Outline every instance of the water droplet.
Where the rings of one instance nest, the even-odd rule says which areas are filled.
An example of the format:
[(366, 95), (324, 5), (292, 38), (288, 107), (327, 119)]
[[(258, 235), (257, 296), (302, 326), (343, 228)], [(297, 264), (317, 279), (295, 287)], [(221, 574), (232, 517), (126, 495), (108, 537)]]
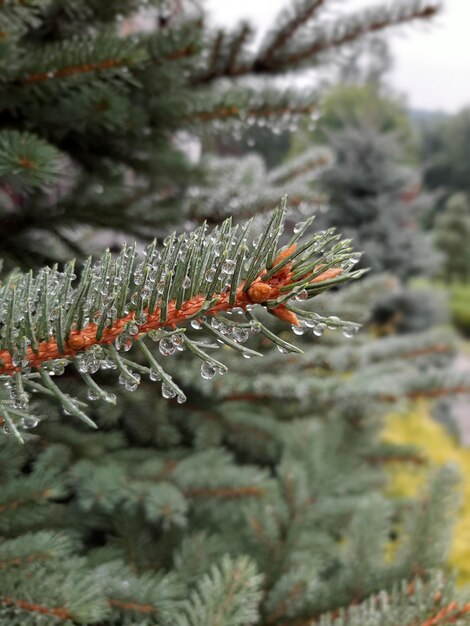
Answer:
[(232, 333), (233, 338), (236, 342), (241, 343), (242, 343), (246, 342), (249, 336), (249, 333), (247, 329), (242, 327), (234, 327)]
[(352, 253), (349, 258), (351, 264), (354, 265), (358, 263), (361, 260), (362, 254), (363, 253), (357, 252), (356, 253)]
[(154, 382), (157, 381), (161, 380), (161, 376), (157, 369), (153, 368), (151, 368), (149, 376), (150, 380)]
[(252, 320), (250, 323), (250, 329), (252, 333), (256, 334), (260, 332), (261, 330), (261, 323), (255, 320)]
[(107, 402), (113, 404), (115, 404), (117, 399), (116, 394), (112, 393), (106, 393), (106, 395), (102, 398)]
[(206, 379), (210, 379), (214, 378), (217, 372), (217, 368), (211, 363), (207, 361), (204, 361), (201, 365), (201, 374), (202, 378)]
[(299, 222), (294, 226), (293, 231), (296, 235), (297, 234), (302, 231), (302, 229), (306, 226), (306, 222), (304, 220), (303, 222)]
[(332, 330), (336, 329), (341, 323), (341, 320), (336, 316), (331, 316), (326, 319), (326, 324), (328, 329)]
[(214, 279), (216, 274), (216, 270), (215, 268), (211, 268), (206, 272), (205, 276), (205, 280), (208, 282), (212, 282)]
[(351, 338), (355, 335), (357, 331), (357, 327), (351, 326), (344, 326), (342, 330), (342, 334), (343, 334), (345, 338)]
[(326, 324), (322, 323), (318, 323), (313, 329), (313, 334), (316, 336), (322, 336), (326, 328)]
[(164, 356), (169, 356), (173, 355), (176, 351), (176, 346), (174, 345), (172, 340), (168, 337), (165, 337), (160, 340), (159, 347), (159, 349), (160, 353)]
[(175, 397), (176, 396), (176, 392), (174, 388), (166, 382), (163, 382), (161, 390), (162, 396), (167, 399), (171, 399)]
[(279, 352), (283, 354), (287, 354), (288, 352), (288, 350), (282, 346), (278, 345), (277, 344), (277, 348)]
[(233, 274), (236, 266), (236, 262), (234, 260), (226, 259), (223, 264), (221, 269), (223, 273), (229, 275)]
[(191, 327), (196, 330), (200, 330), (202, 327), (201, 323), (196, 319), (193, 319), (190, 323)]
[(124, 351), (126, 352), (130, 350), (133, 344), (133, 341), (131, 337), (128, 336), (121, 340), (121, 345)]
[(307, 290), (303, 289), (295, 295), (294, 299), (298, 301), (304, 301), (308, 299), (308, 294)]
[(22, 427), (27, 430), (35, 428), (39, 423), (40, 419), (35, 416), (27, 416), (23, 418), (22, 417), (21, 423)]
[(299, 336), (303, 335), (305, 332), (305, 328), (294, 325), (292, 325), (292, 329), (293, 333)]
[(139, 332), (139, 328), (136, 322), (129, 322), (127, 325), (127, 331), (128, 331), (130, 335), (134, 336), (138, 334)]
[(171, 340), (173, 344), (177, 349), (181, 351), (185, 349), (184, 337), (182, 333), (178, 333), (176, 334), (171, 336)]
[(182, 287), (185, 289), (189, 287), (190, 287), (191, 283), (190, 277), (186, 275), (182, 282)]

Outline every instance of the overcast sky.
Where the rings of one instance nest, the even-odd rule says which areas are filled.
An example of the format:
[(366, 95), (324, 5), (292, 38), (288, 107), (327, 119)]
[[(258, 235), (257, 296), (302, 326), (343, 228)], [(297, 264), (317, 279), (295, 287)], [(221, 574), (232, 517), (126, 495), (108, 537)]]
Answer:
[[(444, 0), (444, 10), (432, 25), (400, 27), (390, 38), (395, 56), (395, 66), (389, 81), (400, 93), (405, 94), (410, 105), (416, 108), (435, 109), (454, 111), (470, 103), (470, 0)], [(240, 18), (248, 18), (261, 29), (266, 29), (282, 7), (292, 0), (206, 0), (206, 4), (215, 23), (222, 25), (235, 25)], [(331, 0), (335, 13), (344, 12), (372, 4), (376, 4), (377, 0)]]

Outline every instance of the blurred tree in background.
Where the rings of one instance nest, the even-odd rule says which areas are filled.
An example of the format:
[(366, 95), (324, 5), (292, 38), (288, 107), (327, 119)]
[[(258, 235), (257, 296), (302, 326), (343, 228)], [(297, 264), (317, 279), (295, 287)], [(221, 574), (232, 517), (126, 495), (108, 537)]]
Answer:
[[(310, 234), (318, 174), (332, 162), (331, 151), (312, 148), (269, 171), (261, 157), (200, 158), (201, 147), (218, 145), (206, 135), (228, 130), (238, 138), (248, 124), (282, 133), (317, 115), (318, 94), (277, 87), (273, 78), (308, 67), (321, 67), (335, 50), (387, 27), (432, 17), (438, 9), (432, 1), (397, 2), (334, 18), (325, 14), (326, 0), (302, 0), (287, 7), (255, 50), (250, 44), (252, 28), (244, 23), (231, 30), (210, 30), (203, 13), (191, 1), (99, 1), (35, 0), (0, 4), (2, 80), (0, 84), (0, 252), (5, 262), (0, 298), (0, 417), (3, 428), (0, 450), (0, 624), (38, 625), (161, 626), (333, 625), (469, 623), (470, 605), (456, 593), (444, 566), (457, 504), (455, 468), (445, 467), (430, 476), (428, 489), (420, 497), (400, 500), (386, 496), (387, 467), (398, 462), (422, 465), (419, 450), (380, 441), (383, 417), (394, 405), (469, 391), (469, 381), (448, 371), (457, 347), (452, 334), (417, 333), (370, 342), (366, 333), (346, 344), (370, 318), (370, 303), (398, 287), (394, 278), (378, 277), (356, 283), (351, 289), (327, 291), (364, 274), (356, 269), (361, 256), (333, 230)], [(380, 134), (367, 136), (378, 152), (377, 194), (404, 203), (400, 159)], [(401, 274), (413, 272), (415, 249), (406, 243)], [(290, 192), (292, 211), (274, 210), (282, 190)], [(80, 263), (57, 266), (74, 255)], [(85, 258), (92, 251), (101, 252), (94, 262)], [(231, 219), (255, 219), (233, 226)]]

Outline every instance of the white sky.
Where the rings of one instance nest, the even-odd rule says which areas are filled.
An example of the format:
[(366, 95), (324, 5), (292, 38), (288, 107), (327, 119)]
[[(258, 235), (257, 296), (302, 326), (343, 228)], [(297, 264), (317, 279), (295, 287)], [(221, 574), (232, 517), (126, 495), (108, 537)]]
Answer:
[[(400, 27), (394, 33), (390, 29), (389, 34), (395, 59), (395, 65), (390, 77), (390, 81), (395, 89), (405, 95), (410, 105), (416, 108), (455, 111), (470, 103), (470, 0), (444, 0), (444, 11), (432, 24)], [(270, 26), (278, 12), (292, 0), (204, 0), (214, 23), (221, 25), (234, 25), (242, 18), (246, 18), (263, 30)], [(338, 13), (377, 3), (378, 0), (332, 0), (332, 10)]]

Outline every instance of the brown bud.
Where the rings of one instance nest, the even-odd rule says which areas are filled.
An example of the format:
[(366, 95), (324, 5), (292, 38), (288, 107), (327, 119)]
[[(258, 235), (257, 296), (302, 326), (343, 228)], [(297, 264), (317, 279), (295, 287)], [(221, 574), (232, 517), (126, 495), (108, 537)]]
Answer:
[(251, 285), (248, 291), (248, 295), (252, 303), (261, 303), (265, 302), (269, 299), (271, 292), (271, 288), (269, 284), (259, 281), (261, 282), (256, 282)]
[(78, 334), (74, 335), (71, 335), (68, 340), (68, 345), (74, 350), (78, 350), (82, 349), (85, 345), (85, 341), (84, 337)]

